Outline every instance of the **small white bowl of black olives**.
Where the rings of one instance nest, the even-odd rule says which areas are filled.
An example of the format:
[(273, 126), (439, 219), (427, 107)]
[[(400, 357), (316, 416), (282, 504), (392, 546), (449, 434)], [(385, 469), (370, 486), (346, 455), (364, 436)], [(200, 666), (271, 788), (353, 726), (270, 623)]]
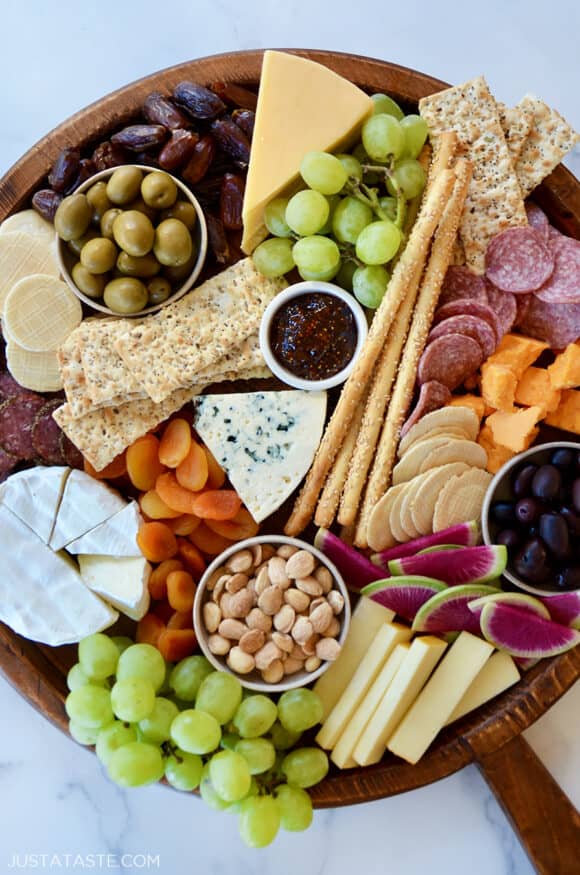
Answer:
[(192, 286), (201, 271), (207, 251), (207, 228), (203, 212), (197, 200), (184, 184), (167, 172), (139, 165), (124, 165), (96, 173), (60, 203), (54, 218), (59, 266), (64, 278), (78, 298), (92, 308), (108, 315), (128, 317), (152, 313), (182, 297)]

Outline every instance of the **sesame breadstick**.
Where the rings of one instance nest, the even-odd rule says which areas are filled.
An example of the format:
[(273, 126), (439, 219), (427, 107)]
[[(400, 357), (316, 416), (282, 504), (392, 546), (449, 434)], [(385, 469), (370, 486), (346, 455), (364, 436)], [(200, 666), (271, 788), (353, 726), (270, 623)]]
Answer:
[(348, 433), (337, 454), (328, 476), (317, 506), (314, 521), (317, 526), (327, 528), (333, 523), (339, 503), (342, 491), (348, 476), (352, 458), (359, 435), (365, 407), (362, 403), (358, 408), (351, 423)]

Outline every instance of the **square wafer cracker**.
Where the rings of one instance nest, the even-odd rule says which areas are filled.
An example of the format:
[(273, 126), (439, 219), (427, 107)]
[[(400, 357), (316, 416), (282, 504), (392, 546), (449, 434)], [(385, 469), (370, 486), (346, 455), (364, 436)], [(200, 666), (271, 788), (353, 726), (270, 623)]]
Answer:
[(524, 143), (515, 167), (518, 180), (525, 198), (555, 169), (562, 159), (580, 140), (580, 136), (558, 112), (533, 95), (526, 95), (516, 106), (532, 114), (533, 122), (530, 132)]
[(509, 107), (498, 101), (497, 106), (501, 125), (503, 130), (512, 161), (515, 167), (525, 141), (529, 134), (533, 124), (533, 113), (521, 106)]
[(114, 344), (120, 356), (154, 401), (162, 401), (173, 391), (193, 383), (200, 371), (216, 363), (258, 330), (262, 314), (275, 295), (287, 285), (286, 281), (267, 279), (257, 271), (251, 259), (247, 258), (228, 268), (143, 324), (131, 329)]

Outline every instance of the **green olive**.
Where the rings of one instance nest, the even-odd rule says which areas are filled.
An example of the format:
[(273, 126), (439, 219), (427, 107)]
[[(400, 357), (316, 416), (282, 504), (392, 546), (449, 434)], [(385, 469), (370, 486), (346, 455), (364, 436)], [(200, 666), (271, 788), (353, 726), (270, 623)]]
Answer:
[(183, 282), (189, 275), (193, 269), (197, 259), (197, 253), (194, 246), (191, 258), (187, 262), (180, 266), (176, 267), (164, 267), (163, 274), (173, 285)]
[(117, 207), (106, 210), (101, 219), (100, 226), (101, 236), (113, 240), (113, 223), (117, 216), (121, 214), (122, 210)]
[(146, 175), (141, 184), (141, 194), (146, 204), (157, 209), (164, 209), (172, 206), (175, 202), (177, 198), (177, 186), (174, 180), (168, 174), (161, 171), (155, 171)]
[(136, 210), (126, 210), (116, 217), (113, 223), (113, 233), (114, 239), (121, 249), (133, 256), (144, 256), (151, 250), (154, 241), (155, 231), (150, 219), (142, 213)]
[(178, 200), (169, 208), (164, 210), (161, 214), (161, 220), (172, 218), (180, 219), (190, 231), (195, 227), (197, 220), (197, 213), (193, 204), (187, 201)]
[(76, 238), (67, 242), (68, 247), (76, 256), (80, 256), (80, 253), (85, 244), (90, 240), (95, 239), (98, 235), (97, 231), (90, 227), (85, 234), (78, 238)]
[(153, 248), (154, 253), (160, 263), (169, 267), (178, 267), (185, 264), (192, 255), (193, 248), (191, 236), (185, 225), (178, 219), (170, 218), (161, 222), (155, 230), (155, 238)]
[(75, 284), (82, 293), (91, 298), (101, 298), (107, 281), (106, 276), (93, 274), (86, 269), (80, 262), (77, 262), (72, 269), (72, 278)]
[(107, 183), (102, 180), (92, 185), (86, 192), (86, 196), (92, 208), (92, 221), (98, 225), (103, 215), (111, 206), (111, 202), (107, 195)]
[(155, 277), (148, 282), (147, 285), (150, 305), (156, 305), (164, 302), (169, 298), (172, 293), (172, 287), (170, 281), (162, 277)]
[(143, 174), (141, 170), (135, 167), (129, 166), (121, 166), (115, 170), (107, 182), (106, 189), (107, 195), (111, 203), (118, 205), (124, 205), (128, 204), (138, 196), (143, 178)]
[(127, 205), (126, 209), (132, 210), (136, 210), (146, 215), (151, 220), (153, 224), (156, 224), (158, 220), (158, 211), (154, 208), (146, 204), (142, 197), (139, 197)]
[(87, 242), (83, 247), (80, 254), (80, 260), (83, 266), (89, 271), (94, 274), (103, 274), (112, 269), (116, 262), (117, 258), (117, 248), (112, 240), (102, 237), (98, 237)]
[(145, 278), (149, 278), (155, 276), (160, 271), (161, 266), (152, 253), (139, 257), (132, 256), (123, 251), (119, 255), (117, 259), (117, 266), (123, 275)]
[(107, 307), (116, 313), (132, 314), (140, 311), (148, 304), (148, 296), (147, 289), (143, 283), (137, 278), (126, 277), (111, 280), (105, 287), (104, 292), (104, 301)]
[(64, 240), (69, 241), (81, 237), (87, 230), (91, 221), (92, 211), (92, 207), (84, 194), (74, 194), (64, 198), (59, 205), (54, 218), (54, 227), (59, 237)]

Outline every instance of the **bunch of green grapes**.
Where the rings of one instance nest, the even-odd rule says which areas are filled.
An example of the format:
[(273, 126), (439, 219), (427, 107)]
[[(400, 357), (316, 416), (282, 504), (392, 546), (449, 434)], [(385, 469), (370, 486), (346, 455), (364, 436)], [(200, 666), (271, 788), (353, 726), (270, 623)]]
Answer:
[(363, 124), (360, 141), (351, 154), (333, 154), (313, 150), (304, 156), (300, 169), (302, 178), (308, 187), (289, 198), (278, 197), (266, 206), (264, 216), (266, 227), (273, 236), (259, 245), (253, 253), (256, 268), (267, 277), (279, 277), (296, 268), (304, 280), (335, 281), (342, 287), (353, 292), (362, 305), (376, 309), (384, 294), (389, 278), (388, 266), (399, 250), (403, 241), (403, 228), (408, 203), (420, 195), (425, 185), (425, 174), (417, 158), (426, 140), (428, 127), (419, 115), (405, 115), (397, 104), (385, 94), (377, 94), (373, 96), (374, 114)]
[(82, 640), (79, 645), (79, 662), (71, 668), (67, 680), (70, 692), (65, 702), (71, 736), (80, 744), (93, 745), (110, 778), (122, 787), (144, 786), (164, 778), (176, 789), (187, 792), (197, 790), (210, 808), (238, 814), (241, 839), (250, 847), (262, 847), (271, 843), (279, 830), (302, 831), (312, 822), (312, 802), (306, 790), (323, 780), (329, 768), (327, 754), (318, 747), (296, 747), (303, 732), (321, 722), (323, 705), (315, 692), (305, 688), (284, 692), (276, 704), (269, 696), (244, 692), (237, 677), (214, 669), (202, 655), (191, 656), (169, 666), (155, 647), (97, 633)]

